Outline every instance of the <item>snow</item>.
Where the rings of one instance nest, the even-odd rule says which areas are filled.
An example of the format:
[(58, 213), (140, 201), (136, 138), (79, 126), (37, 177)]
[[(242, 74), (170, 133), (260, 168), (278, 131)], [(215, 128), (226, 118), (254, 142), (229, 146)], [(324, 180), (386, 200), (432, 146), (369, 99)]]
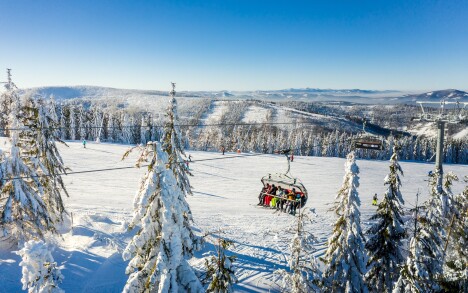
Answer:
[(214, 124), (219, 123), (219, 121), (224, 113), (227, 111), (228, 107), (228, 102), (224, 101), (215, 101), (211, 103), (211, 107), (210, 108), (209, 113), (207, 113), (206, 117), (202, 118), (202, 124)]
[(435, 137), (437, 136), (437, 130), (435, 125), (433, 124), (435, 123), (419, 123), (410, 129), (409, 130), (413, 135), (418, 136)]
[[(281, 172), (285, 169), (284, 157), (276, 155), (267, 155), (248, 157), (252, 154), (239, 154), (227, 153), (224, 157), (229, 159), (195, 162), (190, 164), (194, 176), (190, 178), (195, 193), (187, 199), (191, 207), (196, 226), (202, 231), (215, 231), (221, 228), (226, 232), (223, 236), (235, 242), (228, 252), (237, 254), (238, 258), (234, 264), (239, 282), (233, 288), (238, 292), (267, 292), (271, 289), (273, 272), (278, 269), (287, 269), (287, 259), (290, 236), (283, 232), (293, 221), (292, 216), (276, 213), (272, 210), (255, 206), (261, 186), (260, 178), (268, 173)], [(126, 232), (131, 217), (133, 198), (138, 187), (141, 175), (146, 171), (142, 168), (70, 175), (63, 178), (71, 196), (64, 199), (67, 209), (73, 213), (73, 229), (63, 235), (63, 239), (57, 238), (52, 239), (57, 246), (52, 256), (58, 265), (64, 265), (62, 272), (64, 279), (60, 287), (67, 292), (121, 292), (126, 280), (125, 270), (126, 264), (120, 254), (133, 236), (133, 232)], [(291, 166), (292, 174), (299, 177), (308, 189), (309, 197), (306, 208), (315, 208), (317, 215), (313, 231), (318, 240), (316, 255), (323, 255), (327, 237), (330, 236), (333, 213), (328, 211), (342, 182), (344, 159), (336, 158), (301, 157), (297, 156)], [(136, 161), (134, 157), (121, 161), (122, 156), (129, 146), (114, 144), (103, 144), (89, 143), (85, 150), (79, 142), (68, 142), (69, 148), (59, 146), (66, 165), (74, 171), (130, 166)], [(368, 218), (376, 209), (371, 205), (373, 193), (383, 194), (386, 189), (382, 182), (388, 171), (389, 162), (357, 160), (360, 171), (361, 221), (364, 226), (368, 225)], [(428, 191), (426, 174), (434, 165), (426, 163), (400, 162), (404, 172), (409, 175), (401, 177), (402, 184), (401, 191), (407, 205), (414, 204), (417, 191), (421, 190), (422, 200), (427, 199)], [(0, 250), (0, 292), (21, 292), (21, 277), (20, 258), (5, 247)], [(204, 249), (191, 262), (197, 270), (203, 268), (203, 256), (214, 250), (213, 243), (207, 243)], [(454, 172), (461, 177), (468, 174), (468, 165), (445, 165), (444, 170)], [(195, 160), (222, 158), (221, 153), (189, 152)], [(463, 183), (456, 183), (453, 189), (454, 193), (460, 192), (463, 187)]]
[(452, 137), (455, 139), (462, 139), (468, 136), (468, 128), (466, 128), (457, 133)]
[(242, 120), (242, 122), (249, 123), (262, 123), (267, 122), (266, 120), (266, 116), (268, 112), (268, 109), (254, 105), (251, 105), (244, 114), (244, 116)]

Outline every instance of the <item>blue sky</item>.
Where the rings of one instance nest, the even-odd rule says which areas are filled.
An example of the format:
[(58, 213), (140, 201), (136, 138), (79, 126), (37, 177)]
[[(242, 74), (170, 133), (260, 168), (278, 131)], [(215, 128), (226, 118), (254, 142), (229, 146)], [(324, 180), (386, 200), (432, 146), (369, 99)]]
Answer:
[(468, 89), (468, 1), (459, 0), (441, 1), (426, 0), (314, 1), (259, 1), (251, 0), (177, 1), (59, 0), (0, 0), (0, 68), (12, 68), (16, 83), (21, 87), (60, 85), (95, 85), (122, 88), (155, 89), (169, 89), (169, 81), (176, 81), (180, 90), (234, 90), (279, 89), (295, 87), (429, 90), (451, 88)]

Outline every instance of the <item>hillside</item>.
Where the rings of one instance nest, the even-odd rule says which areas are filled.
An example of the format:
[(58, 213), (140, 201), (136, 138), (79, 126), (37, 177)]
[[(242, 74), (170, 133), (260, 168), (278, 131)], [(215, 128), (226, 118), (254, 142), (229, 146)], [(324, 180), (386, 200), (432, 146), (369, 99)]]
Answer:
[[(416, 107), (416, 101), (429, 101), (437, 104), (428, 105), (438, 109), (438, 102), (442, 99), (449, 101), (468, 102), (468, 93), (457, 90), (444, 90), (418, 94), (408, 94), (396, 91), (310, 89), (306, 88), (273, 91), (231, 92), (226, 91), (216, 92), (178, 92), (179, 110), (183, 124), (254, 123), (276, 123), (279, 128), (288, 129), (288, 124), (304, 122), (320, 131), (330, 131), (337, 130), (358, 133), (362, 131), (362, 117), (375, 124), (378, 128), (367, 127), (370, 133), (386, 135), (400, 131), (428, 137), (436, 137), (436, 132), (433, 123), (415, 122), (410, 120), (419, 115), (420, 109)], [(23, 90), (23, 94), (46, 97), (52, 96), (61, 103), (80, 103), (100, 105), (104, 108), (126, 109), (129, 113), (150, 113), (158, 122), (162, 119), (167, 103), (168, 91), (135, 90), (85, 86), (74, 87), (44, 87)], [(465, 125), (452, 125), (447, 135), (460, 139), (466, 137)], [(448, 105), (447, 108), (454, 108), (456, 105)]]
[[(194, 160), (217, 159), (209, 161), (193, 162), (190, 166), (194, 175), (190, 179), (195, 191), (194, 196), (188, 198), (196, 225), (201, 233), (222, 228), (226, 237), (234, 241), (234, 247), (228, 252), (238, 255), (235, 265), (239, 282), (235, 287), (236, 292), (276, 292), (272, 272), (287, 265), (286, 261), (290, 236), (285, 231), (294, 219), (289, 215), (256, 206), (261, 177), (272, 172), (282, 172), (285, 168), (285, 158), (275, 155), (226, 154), (199, 152), (190, 152)], [(71, 197), (66, 199), (66, 207), (73, 215), (73, 230), (64, 227), (63, 239), (57, 237), (51, 240), (58, 246), (53, 254), (56, 261), (64, 266), (62, 272), (65, 278), (61, 288), (68, 292), (120, 292), (127, 278), (124, 272), (126, 264), (122, 259), (121, 253), (133, 234), (126, 230), (131, 216), (133, 197), (144, 169), (129, 169), (95, 173), (88, 173), (64, 176)], [(307, 228), (318, 238), (316, 257), (323, 254), (327, 238), (330, 234), (334, 214), (328, 211), (342, 182), (344, 159), (311, 157), (296, 157), (292, 165), (292, 174), (301, 178), (310, 195), (306, 210), (314, 209), (317, 215), (313, 224)], [(124, 145), (90, 143), (84, 150), (79, 142), (69, 142), (69, 148), (60, 147), (65, 163), (74, 171), (130, 166), (134, 164), (134, 156), (122, 162), (121, 157), (128, 147)], [(376, 210), (371, 204), (371, 198), (375, 191), (380, 195), (385, 191), (383, 180), (388, 170), (388, 162), (358, 160), (360, 171), (360, 194), (363, 225), (367, 227), (369, 216)], [(432, 164), (403, 162), (402, 193), (408, 209), (415, 203), (415, 195), (420, 190), (422, 200), (427, 198), (426, 173), (433, 168)], [(21, 292), (21, 272), (18, 265), (20, 257), (3, 248), (0, 252), (0, 292)], [(209, 238), (204, 250), (198, 253), (191, 263), (198, 269), (203, 269), (203, 257), (213, 252), (213, 239)], [(468, 166), (456, 165), (446, 165), (445, 170), (462, 175), (468, 175)], [(454, 185), (454, 192), (459, 192), (463, 186), (462, 182)]]

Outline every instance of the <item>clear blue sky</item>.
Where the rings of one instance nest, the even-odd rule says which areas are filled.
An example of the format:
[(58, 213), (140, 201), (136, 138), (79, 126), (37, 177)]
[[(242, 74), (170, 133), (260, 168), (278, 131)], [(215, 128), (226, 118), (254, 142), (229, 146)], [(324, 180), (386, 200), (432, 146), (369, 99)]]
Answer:
[(233, 90), (278, 89), (296, 87), (426, 90), (451, 88), (468, 89), (468, 0), (426, 0), (312, 1), (275, 1), (235, 0), (179, 1), (60, 0), (0, 0), (0, 77), (5, 67), (13, 68), (15, 81), (21, 87), (60, 85), (96, 85), (123, 88), (156, 89), (169, 89), (169, 81), (176, 81), (180, 90)]

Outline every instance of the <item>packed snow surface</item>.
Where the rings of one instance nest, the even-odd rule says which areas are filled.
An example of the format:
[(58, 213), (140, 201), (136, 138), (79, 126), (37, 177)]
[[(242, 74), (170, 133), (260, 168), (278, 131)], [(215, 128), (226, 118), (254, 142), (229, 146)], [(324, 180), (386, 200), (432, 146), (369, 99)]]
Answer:
[[(286, 168), (284, 156), (225, 153), (190, 152), (193, 161), (190, 165), (194, 175), (191, 179), (194, 195), (188, 198), (196, 225), (201, 233), (223, 230), (223, 236), (235, 242), (229, 253), (237, 254), (235, 267), (239, 281), (235, 286), (236, 292), (275, 292), (277, 288), (272, 277), (273, 270), (287, 267), (288, 244), (292, 236), (283, 232), (292, 224), (293, 216), (256, 206), (261, 185), (260, 178), (269, 173), (283, 172)], [(76, 174), (64, 177), (71, 197), (65, 200), (73, 219), (72, 230), (63, 227), (63, 238), (58, 237), (51, 239), (57, 246), (53, 253), (53, 258), (59, 265), (63, 265), (62, 273), (65, 279), (60, 287), (67, 292), (121, 292), (127, 279), (124, 272), (126, 265), (120, 254), (135, 232), (127, 232), (128, 222), (131, 218), (133, 198), (138, 188), (139, 181), (146, 168), (133, 168), (112, 171)], [(323, 254), (327, 239), (332, 229), (333, 213), (328, 211), (342, 182), (344, 171), (344, 158), (295, 157), (291, 167), (292, 175), (299, 177), (308, 190), (309, 196), (306, 209), (315, 209), (317, 216), (313, 225), (313, 232), (318, 239), (316, 256)], [(66, 164), (74, 171), (133, 166), (135, 156), (121, 162), (121, 157), (128, 147), (123, 145), (89, 143), (85, 150), (79, 142), (69, 142), (69, 147), (60, 147)], [(373, 194), (377, 193), (380, 199), (385, 190), (383, 181), (388, 171), (389, 162), (358, 160), (357, 164), (360, 168), (360, 186), (358, 190), (362, 204), (361, 208), (363, 225), (367, 225), (369, 216), (376, 210), (371, 204)], [(426, 175), (434, 166), (426, 163), (401, 162), (405, 174), (402, 178), (402, 193), (408, 208), (414, 206), (416, 193), (420, 192), (422, 200), (426, 199), (428, 192)], [(3, 247), (0, 251), (0, 292), (21, 292), (21, 278), (20, 257)], [(191, 262), (200, 271), (203, 267), (203, 258), (215, 249), (209, 241)], [(453, 171), (460, 176), (468, 175), (468, 165), (445, 165), (445, 171)], [(464, 183), (455, 183), (454, 192), (460, 192)]]

